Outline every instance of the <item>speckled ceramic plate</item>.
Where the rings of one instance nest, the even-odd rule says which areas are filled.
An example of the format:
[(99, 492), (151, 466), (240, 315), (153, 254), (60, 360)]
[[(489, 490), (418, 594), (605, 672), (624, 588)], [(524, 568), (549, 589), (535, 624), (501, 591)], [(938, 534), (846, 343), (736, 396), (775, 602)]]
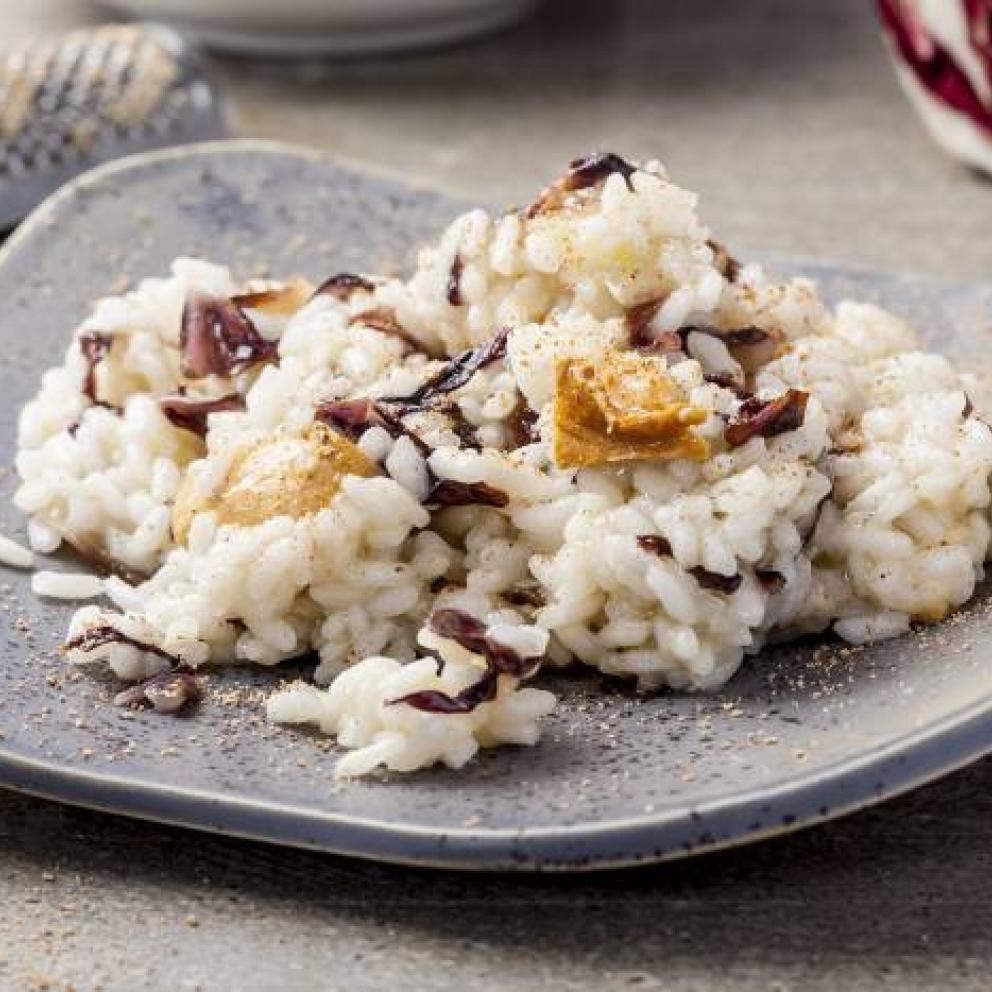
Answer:
[[(56, 650), (71, 609), (34, 600), (23, 575), (0, 576), (0, 623), (5, 650), (0, 675), (0, 783), (52, 798), (162, 821), (381, 860), (463, 868), (589, 868), (663, 859), (743, 842), (823, 820), (913, 787), (992, 751), (992, 618), (987, 591), (948, 624), (860, 651), (821, 641), (767, 651), (750, 660), (725, 691), (712, 696), (662, 695), (644, 699), (592, 675), (553, 678), (562, 701), (538, 748), (489, 751), (459, 773), (442, 770), (342, 784), (332, 780), (333, 750), (324, 739), (263, 724), (260, 699), (278, 673), (231, 670), (211, 676), (209, 697), (192, 715), (174, 719), (113, 708), (114, 685), (68, 671)], [(162, 271), (180, 253), (229, 261), (239, 272), (304, 273), (315, 279), (340, 269), (402, 270), (419, 240), (433, 235), (460, 205), (443, 197), (351, 172), (319, 156), (278, 146), (237, 143), (147, 155), (93, 172), (43, 205), (9, 242), (0, 257), (0, 440), (4, 464), (12, 462), (16, 414), (45, 367), (57, 361), (90, 300), (140, 275)], [(810, 271), (830, 297), (852, 294), (882, 302), (915, 319), (933, 345), (978, 368), (991, 350), (992, 288), (780, 262), (777, 268)], [(3, 474), (0, 522), (5, 534), (22, 535), (22, 521), (9, 504), (13, 473)]]

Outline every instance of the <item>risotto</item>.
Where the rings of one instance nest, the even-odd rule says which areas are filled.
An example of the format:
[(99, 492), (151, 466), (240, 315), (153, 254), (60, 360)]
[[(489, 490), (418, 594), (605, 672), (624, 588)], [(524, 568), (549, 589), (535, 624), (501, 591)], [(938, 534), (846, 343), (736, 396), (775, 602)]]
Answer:
[(422, 251), (409, 280), (343, 272), (322, 282), (238, 280), (224, 267), (186, 258), (124, 295), (100, 300), (21, 414), (15, 503), (27, 515), (30, 550), (0, 537), (0, 559), (23, 568), (67, 542), (102, 576), (38, 572), (33, 586), (40, 595), (95, 599), (74, 614), (64, 647), (70, 661), (102, 664), (133, 685), (118, 701), (173, 712), (202, 692), (199, 669), (229, 662), (268, 666), (312, 652), (314, 678), (272, 692), (267, 715), (278, 724), (313, 724), (347, 750), (337, 774), (464, 765), (482, 746), (535, 743), (556, 699), (539, 685), (541, 668), (581, 663), (649, 689), (715, 690), (768, 641), (829, 629), (854, 644), (902, 634), (912, 622), (938, 622), (972, 595), (988, 551), (992, 430), (972, 412), (972, 381), (941, 356), (920, 351), (907, 324), (871, 304), (847, 302), (828, 310), (809, 281), (780, 282), (732, 258), (696, 217), (696, 196), (674, 185), (657, 162), (634, 167), (611, 154), (576, 161), (527, 208), (498, 216), (470, 210)]

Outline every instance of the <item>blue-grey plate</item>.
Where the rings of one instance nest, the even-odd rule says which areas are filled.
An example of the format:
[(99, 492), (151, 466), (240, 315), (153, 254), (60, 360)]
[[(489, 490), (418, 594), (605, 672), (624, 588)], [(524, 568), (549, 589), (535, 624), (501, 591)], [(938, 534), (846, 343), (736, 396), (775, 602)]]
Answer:
[[(56, 650), (72, 609), (35, 600), (23, 575), (0, 575), (0, 623), (5, 650), (0, 675), (0, 783), (67, 802), (204, 829), (393, 862), (478, 869), (607, 867), (670, 858), (768, 836), (839, 815), (926, 782), (992, 750), (992, 619), (987, 591), (949, 623), (859, 651), (821, 640), (762, 652), (720, 694), (636, 696), (625, 686), (582, 673), (548, 680), (562, 700), (538, 748), (488, 751), (458, 773), (440, 770), (340, 784), (331, 777), (335, 750), (325, 739), (264, 724), (261, 703), (266, 687), (306, 665), (269, 672), (231, 670), (211, 675), (208, 699), (190, 716), (175, 719), (113, 708), (114, 684), (68, 670)], [(40, 207), (0, 254), (0, 437), (5, 465), (12, 462), (16, 415), (44, 368), (59, 361), (72, 329), (92, 299), (142, 275), (164, 271), (176, 254), (197, 254), (228, 262), (241, 272), (303, 273), (315, 279), (341, 269), (403, 270), (416, 243), (435, 234), (461, 203), (348, 170), (317, 154), (268, 144), (230, 143), (145, 155), (91, 172)], [(914, 319), (932, 345), (979, 369), (989, 355), (992, 288), (778, 261), (780, 271), (808, 271), (832, 298), (850, 294), (881, 302)], [(0, 525), (6, 534), (23, 535), (22, 521), (7, 499), (16, 482), (11, 471), (4, 473)]]

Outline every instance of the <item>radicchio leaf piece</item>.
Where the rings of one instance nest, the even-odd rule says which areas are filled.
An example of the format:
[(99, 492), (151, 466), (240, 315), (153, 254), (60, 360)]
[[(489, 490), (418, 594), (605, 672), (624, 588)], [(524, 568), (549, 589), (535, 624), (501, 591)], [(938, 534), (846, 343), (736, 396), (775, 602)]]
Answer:
[(476, 505), (503, 508), (509, 504), (509, 497), (505, 492), (485, 482), (466, 483), (445, 479), (437, 482), (430, 490), (425, 500), (425, 504), (446, 507)]
[(753, 397), (744, 401), (736, 414), (724, 430), (724, 437), (730, 446), (740, 446), (756, 436), (769, 437), (797, 429), (803, 425), (808, 396), (805, 391), (790, 389), (779, 396), (769, 400)]
[(627, 309), (624, 316), (629, 341), (631, 346), (637, 348), (646, 348), (654, 345), (656, 336), (651, 334), (650, 324), (660, 308), (663, 302), (662, 300), (652, 300), (647, 302), (632, 306)]
[(567, 194), (594, 186), (615, 173), (622, 175), (629, 189), (633, 190), (632, 176), (638, 169), (615, 154), (607, 152), (596, 152), (589, 155), (572, 160), (565, 175), (544, 189), (537, 198), (524, 212), (524, 216), (530, 219), (563, 206)]
[(74, 533), (65, 534), (65, 540), (91, 568), (101, 575), (114, 575), (121, 578), (130, 585), (137, 585), (149, 578), (148, 573), (131, 568), (113, 558), (102, 542), (94, 538)]
[(456, 254), (454, 258), (450, 269), (446, 287), (446, 298), (449, 304), (453, 307), (460, 307), (463, 303), (463, 299), (461, 291), (461, 278), (464, 265), (460, 255)]
[(203, 294), (192, 294), (187, 300), (183, 310), (180, 336), (181, 370), (186, 377), (197, 378), (212, 375), (229, 376), (240, 372), (253, 365), (275, 359), (278, 347), (260, 335), (248, 317), (232, 301)]
[(465, 415), (460, 406), (455, 402), (449, 402), (436, 408), (441, 413), (448, 419), (451, 429), (458, 439), (462, 447), (480, 450), (482, 445), (479, 439), (476, 426), (471, 423)]
[(391, 401), (410, 406), (420, 406), (434, 397), (451, 392), (465, 385), (476, 372), (505, 357), (510, 330), (504, 327), (487, 341), (474, 348), (468, 349), (453, 358), (412, 393), (405, 397), (391, 398)]
[(373, 329), (383, 334), (397, 338), (412, 352), (421, 352), (425, 350), (422, 344), (400, 324), (394, 309), (389, 307), (377, 307), (354, 314), (349, 320), (349, 326), (362, 325)]
[[(369, 427), (378, 426), (386, 430), (393, 438), (408, 437), (426, 459), (435, 450), (414, 431), (405, 425), (403, 418), (431, 404), (431, 409), (448, 416), (453, 431), (464, 447), (478, 447), (479, 443), (474, 426), (468, 422), (457, 405), (445, 398), (445, 394), (461, 387), (480, 369), (504, 357), (510, 329), (504, 329), (478, 347), (466, 350), (448, 362), (410, 395), (400, 397), (370, 398), (330, 401), (319, 404), (314, 418), (356, 442)], [(445, 506), (467, 505), (506, 506), (509, 499), (500, 490), (482, 483), (468, 485), (434, 479), (427, 502)]]
[(464, 714), (472, 712), (477, 706), (495, 699), (498, 691), (498, 673), (492, 669), (487, 669), (481, 678), (453, 696), (439, 690), (424, 690), (416, 691), (390, 701), (391, 705), (404, 704), (420, 711), (443, 715)]
[(325, 295), (330, 296), (340, 301), (345, 302), (351, 298), (356, 292), (363, 292), (370, 293), (374, 291), (375, 287), (371, 281), (357, 274), (342, 272), (330, 277), (318, 286), (314, 293), (314, 297)]
[(755, 574), (762, 586), (769, 594), (774, 595), (781, 591), (785, 586), (787, 581), (785, 575), (775, 570), (763, 569), (756, 569)]
[(96, 366), (110, 353), (113, 343), (113, 335), (91, 330), (80, 335), (78, 341), (80, 351), (87, 364), (87, 368), (82, 387), (82, 391), (92, 404), (116, 410), (121, 408), (103, 402), (98, 398), (96, 390)]
[(203, 439), (206, 435), (208, 414), (217, 412), (240, 411), (245, 409), (245, 397), (239, 393), (233, 393), (212, 399), (194, 400), (182, 395), (162, 397), (159, 402), (162, 412), (173, 425), (196, 434)]
[(114, 705), (124, 707), (149, 705), (158, 713), (176, 715), (188, 704), (200, 700), (204, 694), (203, 681), (187, 668), (178, 667), (158, 674), (139, 684), (130, 687), (117, 694), (114, 698)]
[(696, 567), (688, 570), (702, 588), (720, 592), (731, 595), (739, 588), (743, 580), (743, 576), (739, 574), (728, 576), (700, 567)]
[(350, 440), (357, 441), (368, 428), (375, 426), (383, 428), (394, 438), (408, 437), (423, 456), (429, 456), (434, 449), (414, 432), (403, 424), (401, 413), (386, 401), (378, 401), (367, 397), (349, 400), (328, 401), (318, 405), (314, 418), (342, 434)]
[(725, 330), (708, 325), (690, 325), (679, 330), (684, 340), (693, 332), (717, 338), (723, 341), (731, 355), (747, 373), (753, 373), (773, 359), (780, 341), (780, 335), (771, 331), (754, 326)]
[[(686, 570), (694, 578), (702, 588), (722, 592), (729, 595), (734, 593), (740, 586), (743, 580), (743, 576), (739, 574), (728, 576), (698, 566)], [(672, 547), (669, 540), (660, 535), (649, 534), (637, 536), (636, 541), (638, 547), (645, 551), (661, 557), (672, 557), (673, 553)]]
[(726, 389), (734, 393), (738, 399), (743, 400), (749, 398), (752, 394), (745, 389), (741, 384), (738, 377), (728, 372), (720, 372), (716, 373), (705, 373), (703, 379), (708, 383), (716, 385), (721, 388)]
[(650, 535), (641, 535), (636, 538), (636, 542), (639, 548), (645, 551), (656, 555), (660, 557), (671, 557), (673, 553), (672, 547), (670, 543), (667, 539), (660, 535), (648, 534)]
[(529, 406), (524, 396), (520, 395), (515, 406), (511, 412), (507, 421), (512, 437), (512, 449), (529, 445), (539, 440), (540, 436), (538, 426), (539, 414)]
[(740, 262), (734, 257), (722, 243), (709, 239), (706, 243), (714, 253), (713, 266), (731, 283), (737, 282), (742, 267)]
[(442, 609), (434, 612), (428, 620), (428, 627), (440, 637), (452, 640), (470, 652), (482, 655), (490, 665), (500, 673), (520, 678), (529, 673), (536, 663), (533, 659), (523, 659), (515, 651), (489, 636), (488, 629), (482, 621), (464, 611), (456, 609)]
[(571, 162), (563, 184), (566, 190), (571, 191), (583, 189), (597, 184), (615, 173), (621, 174), (629, 189), (633, 191), (631, 178), (637, 169), (618, 155), (608, 152), (596, 152), (576, 159)]
[(666, 355), (684, 352), (689, 328), (656, 331), (652, 329), (651, 324), (665, 299), (658, 299), (629, 307), (625, 313), (625, 322), (630, 347), (651, 354)]
[(517, 583), (506, 590), (502, 595), (504, 600), (514, 606), (539, 608), (545, 605), (546, 599), (542, 588), (538, 582), (526, 581)]
[(490, 637), (484, 623), (466, 612), (456, 609), (442, 609), (434, 612), (428, 620), (428, 627), (441, 638), (451, 639), (470, 652), (482, 655), (486, 663), (486, 670), (478, 680), (453, 696), (438, 690), (421, 690), (390, 701), (391, 705), (405, 704), (422, 711), (440, 714), (457, 714), (470, 712), (482, 703), (496, 698), (499, 675), (503, 674), (522, 679), (538, 665), (537, 659), (523, 659), (513, 650)]
[(117, 643), (130, 645), (142, 651), (154, 654), (167, 660), (174, 666), (179, 665), (178, 659), (162, 649), (154, 645), (146, 643), (122, 632), (109, 623), (94, 625), (66, 641), (62, 648), (63, 652), (77, 650), (87, 653), (107, 644)]
[(319, 404), (315, 412), (315, 419), (325, 424), (353, 441), (357, 441), (370, 426), (385, 426), (385, 422), (379, 414), (375, 401), (368, 398), (358, 398), (360, 399), (328, 401)]
[(753, 373), (773, 359), (779, 346), (780, 339), (779, 335), (755, 326), (751, 326), (729, 331), (722, 336), (732, 357), (739, 363), (746, 373)]
[[(428, 458), (434, 449), (417, 434), (405, 425), (402, 419), (403, 414), (388, 402), (362, 398), (358, 399), (326, 402), (317, 407), (314, 418), (354, 441), (359, 440), (366, 430), (373, 426), (381, 427), (395, 438), (408, 437), (423, 457)], [(484, 482), (464, 483), (453, 480), (437, 480), (428, 469), (432, 485), (424, 501), (426, 505), (440, 507), (477, 505), (501, 508), (509, 504), (508, 494)]]

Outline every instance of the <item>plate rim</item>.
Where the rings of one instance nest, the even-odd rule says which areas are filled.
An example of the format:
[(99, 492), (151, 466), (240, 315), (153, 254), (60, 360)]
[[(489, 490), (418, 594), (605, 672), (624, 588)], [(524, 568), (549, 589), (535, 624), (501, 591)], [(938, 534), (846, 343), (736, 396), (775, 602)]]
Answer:
[[(802, 829), (862, 809), (935, 780), (992, 752), (992, 687), (984, 696), (903, 734), (884, 745), (804, 774), (798, 771), (772, 787), (725, 792), (719, 798), (678, 809), (586, 823), (528, 828), (457, 827), (443, 830), (297, 806), (271, 800), (171, 785), (76, 767), (68, 763), (27, 756), (0, 742), (0, 785), (67, 804), (210, 832), (407, 866), (472, 870), (579, 870), (612, 869), (659, 862), (750, 843)], [(203, 142), (144, 152), (102, 164), (70, 181), (37, 206), (0, 248), (0, 274), (15, 255), (74, 198), (122, 173), (134, 173), (174, 160), (233, 154), (255, 154), (304, 160), (430, 192), (438, 192), (317, 149), (277, 141), (241, 139)], [(921, 273), (921, 278), (944, 285), (978, 285), (979, 281), (943, 279)], [(831, 806), (823, 803), (824, 787), (836, 788), (844, 796)], [(831, 264), (824, 260), (796, 258), (790, 261), (815, 267)], [(871, 273), (871, 269), (839, 265), (845, 271)], [(753, 828), (741, 829), (742, 820), (755, 821)]]
[[(984, 699), (951, 713), (878, 749), (823, 767), (813, 776), (792, 775), (772, 789), (724, 793), (720, 798), (675, 811), (583, 824), (518, 829), (455, 827), (444, 831), (333, 812), (319, 812), (283, 803), (150, 782), (20, 755), (0, 746), (0, 785), (28, 794), (89, 809), (217, 834), (404, 866), (450, 870), (594, 871), (619, 869), (671, 861), (762, 841), (825, 823), (905, 793), (948, 775), (992, 752), (992, 693)], [(847, 800), (824, 808), (822, 788), (826, 783), (847, 788)], [(732, 821), (757, 817), (777, 819), (742, 832)], [(879, 778), (889, 765), (912, 769), (900, 778)], [(617, 853), (603, 855), (604, 838), (616, 843)], [(259, 823), (254, 825), (238, 819), (238, 812)], [(698, 839), (687, 841), (687, 824)], [(721, 823), (732, 829), (721, 838)], [(951, 744), (957, 745), (952, 758), (946, 752)]]

